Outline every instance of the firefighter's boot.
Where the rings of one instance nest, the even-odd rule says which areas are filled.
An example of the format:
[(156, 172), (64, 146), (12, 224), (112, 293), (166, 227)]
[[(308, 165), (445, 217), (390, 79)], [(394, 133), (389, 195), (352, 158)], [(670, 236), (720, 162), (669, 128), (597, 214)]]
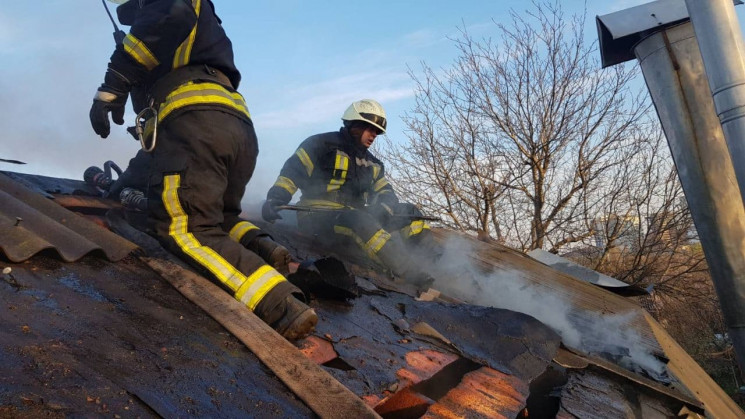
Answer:
[(289, 276), (289, 263), (293, 260), (288, 250), (283, 246), (276, 242), (269, 236), (262, 235), (254, 238), (245, 247), (261, 257), (264, 261), (275, 269), (285, 277)]
[(275, 296), (270, 292), (260, 303), (255, 312), (259, 317), (284, 337), (289, 340), (294, 340), (302, 338), (310, 334), (314, 329), (318, 321), (318, 317), (314, 310), (299, 300), (292, 294), (288, 294), (272, 307), (271, 303)]

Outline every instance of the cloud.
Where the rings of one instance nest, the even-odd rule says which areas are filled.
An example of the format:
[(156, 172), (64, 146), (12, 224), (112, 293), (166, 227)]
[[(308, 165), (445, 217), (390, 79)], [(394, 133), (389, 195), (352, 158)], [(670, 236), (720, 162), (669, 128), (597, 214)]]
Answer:
[(364, 98), (373, 98), (382, 103), (387, 103), (413, 97), (413, 92), (408, 75), (402, 72), (388, 71), (378, 71), (343, 76), (335, 79), (331, 79), (312, 84), (291, 87), (273, 101), (272, 106), (281, 109), (256, 113), (255, 118), (259, 126), (269, 129), (280, 128), (286, 129), (294, 127), (301, 128), (323, 121), (332, 121), (336, 124), (344, 110), (351, 102)]
[[(0, 13), (0, 58), (4, 62), (3, 76), (0, 80), (0, 126), (4, 127), (0, 150), (0, 157), (16, 159), (27, 162), (25, 166), (0, 166), (0, 169), (80, 179), (86, 167), (112, 159), (123, 165), (134, 153), (137, 145), (117, 126), (108, 140), (102, 140), (93, 133), (88, 118), (88, 112), (93, 94), (101, 81), (113, 46), (110, 23), (101, 6), (79, 7), (71, 14), (69, 1), (49, 1), (41, 5), (31, 2), (10, 2)], [(135, 116), (127, 114), (127, 121)]]
[(17, 36), (18, 30), (18, 25), (12, 18), (4, 14), (0, 14), (0, 54), (4, 54), (15, 49), (20, 48), (20, 44), (16, 41), (20, 38)]
[(401, 42), (410, 47), (426, 47), (442, 42), (445, 38), (438, 34), (434, 31), (429, 29), (423, 29), (403, 35)]

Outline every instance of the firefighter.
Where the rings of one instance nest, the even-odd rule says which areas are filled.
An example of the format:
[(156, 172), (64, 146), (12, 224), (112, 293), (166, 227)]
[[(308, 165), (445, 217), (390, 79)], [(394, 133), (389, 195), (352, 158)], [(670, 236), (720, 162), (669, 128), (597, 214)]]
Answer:
[(365, 99), (351, 103), (342, 116), (343, 125), (339, 131), (314, 135), (303, 141), (292, 156), (286, 161), (276, 181), (267, 194), (267, 198), (262, 208), (262, 216), (268, 223), (280, 219), (277, 207), (287, 204), (299, 188), (302, 195), (298, 205), (316, 208), (320, 210), (298, 213), (298, 227), (303, 231), (323, 237), (332, 238), (331, 243), (338, 244), (340, 238), (353, 241), (374, 261), (382, 263), (396, 275), (421, 286), (428, 286), (433, 280), (408, 253), (413, 246), (435, 248), (429, 226), (423, 221), (415, 219), (422, 213), (413, 204), (400, 202), (386, 178), (383, 163), (370, 152), (369, 148), (377, 136), (385, 132), (386, 118), (384, 108), (375, 100)]
[[(152, 159), (151, 154), (139, 149), (137, 154), (131, 159), (127, 168), (115, 180), (105, 174), (104, 170), (96, 166), (89, 167), (83, 175), (86, 182), (96, 187), (103, 192), (103, 196), (114, 199), (118, 199), (125, 211), (125, 217), (130, 224), (143, 231), (151, 233), (148, 229), (146, 217), (147, 209), (147, 201), (146, 194)], [(242, 220), (245, 234), (238, 239), (245, 247), (258, 255), (284, 276), (289, 275), (289, 264), (293, 260), (292, 256), (286, 248), (278, 243), (264, 230), (246, 220)], [(221, 226), (229, 232), (234, 225), (222, 222)]]
[(250, 114), (243, 97), (237, 91), (241, 76), (234, 64), (232, 47), (210, 0), (155, 0), (121, 1), (117, 11), (120, 22), (132, 28), (112, 54), (103, 83), (96, 92), (90, 112), (91, 125), (97, 134), (106, 139), (110, 131), (109, 118), (122, 125), (125, 104), (130, 93), (139, 119), (145, 119), (144, 142), (152, 149), (147, 192), (148, 219), (151, 229), (164, 246), (212, 278), (263, 320), (290, 340), (309, 334), (317, 322), (317, 314), (297, 298), (303, 294), (281, 274), (255, 253), (245, 248), (256, 227), (240, 218), (240, 203), (255, 166), (258, 150), (257, 140)]

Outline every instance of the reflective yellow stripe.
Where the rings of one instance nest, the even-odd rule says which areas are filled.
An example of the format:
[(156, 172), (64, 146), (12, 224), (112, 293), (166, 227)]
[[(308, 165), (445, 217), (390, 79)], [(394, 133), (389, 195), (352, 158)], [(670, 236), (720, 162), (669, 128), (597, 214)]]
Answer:
[(256, 229), (260, 228), (251, 223), (247, 221), (242, 221), (235, 224), (229, 233), (230, 238), (237, 242), (239, 242), (246, 233), (250, 231)]
[(298, 188), (297, 187), (292, 180), (288, 178), (283, 176), (279, 176), (274, 185), (282, 188), (286, 190), (292, 195), (294, 195)]
[(202, 245), (188, 230), (188, 217), (184, 211), (178, 198), (178, 190), (180, 186), (180, 175), (169, 175), (164, 177), (164, 188), (162, 196), (163, 202), (168, 213), (171, 218), (171, 223), (169, 227), (169, 234), (176, 242), (183, 252), (191, 257), (207, 268), (217, 278), (231, 289), (235, 291), (245, 281), (245, 277), (211, 248)]
[(242, 96), (236, 92), (230, 92), (221, 85), (214, 83), (199, 83), (189, 82), (179, 87), (169, 94), (159, 108), (158, 117), (159, 122), (166, 118), (169, 114), (175, 110), (186, 106), (204, 104), (221, 104), (234, 109), (251, 118), (246, 104)]
[(314, 166), (309, 156), (305, 150), (301, 148), (298, 148), (295, 154), (297, 155), (301, 162), (305, 167), (308, 176), (310, 177), (313, 171), (314, 167)]
[(236, 292), (235, 298), (243, 303), (253, 311), (261, 300), (272, 288), (285, 279), (280, 273), (268, 265), (264, 265), (253, 273)]
[[(204, 267), (221, 282), (234, 292), (242, 291), (240, 299), (236, 294), (235, 298), (241, 301), (247, 300), (246, 304), (252, 311), (265, 294), (284, 278), (278, 272), (274, 271), (279, 279), (273, 277), (268, 280), (257, 274), (261, 268), (254, 273), (248, 278), (211, 248), (202, 245), (188, 230), (188, 217), (180, 203), (178, 196), (178, 190), (180, 186), (180, 174), (164, 176), (164, 188), (162, 194), (163, 203), (171, 219), (169, 227), (169, 234), (183, 252)], [(271, 269), (267, 264), (263, 267)], [(252, 295), (248, 293), (256, 290)]]
[(371, 259), (378, 263), (382, 263), (378, 257), (376, 253), (370, 251), (368, 247), (364, 241), (350, 228), (338, 225), (335, 225), (334, 228), (335, 233), (347, 236), (353, 239), (362, 250), (364, 250)]
[(130, 33), (126, 35), (123, 41), (123, 50), (135, 60), (142, 65), (148, 70), (151, 70), (159, 65), (159, 62), (145, 44)]
[(332, 178), (327, 186), (327, 192), (331, 192), (340, 189), (345, 182), (349, 164), (349, 159), (347, 155), (338, 150), (335, 161), (335, 166)]
[(373, 179), (377, 179), (379, 175), (381, 167), (381, 166), (377, 164), (373, 164)]
[(400, 234), (405, 237), (410, 237), (421, 233), (425, 229), (430, 229), (429, 225), (422, 220), (413, 221), (410, 225), (400, 230)]
[(366, 244), (365, 244), (369, 252), (376, 254), (387, 242), (391, 237), (390, 233), (382, 229), (380, 229), (370, 238)]
[(196, 13), (197, 19), (187, 39), (176, 49), (173, 61), (173, 69), (175, 69), (189, 64), (191, 54), (197, 31), (197, 23), (199, 18), (201, 7), (201, 0), (192, 0), (192, 5)]
[(373, 190), (376, 192), (380, 191), (382, 188), (389, 184), (389, 183), (386, 178), (382, 178), (376, 182), (375, 183), (373, 186)]
[(322, 208), (340, 209), (345, 208), (349, 208), (337, 202), (325, 200), (315, 199), (301, 199), (298, 203), (298, 205)]

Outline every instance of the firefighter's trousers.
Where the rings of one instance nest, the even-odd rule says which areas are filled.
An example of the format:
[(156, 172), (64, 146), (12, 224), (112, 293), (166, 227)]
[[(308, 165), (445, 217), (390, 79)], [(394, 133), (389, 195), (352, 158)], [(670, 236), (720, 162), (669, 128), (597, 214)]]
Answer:
[(357, 244), (365, 253), (372, 260), (382, 264), (397, 275), (414, 282), (425, 273), (422, 269), (422, 263), (416, 260), (412, 251), (424, 244), (432, 241), (431, 232), (428, 226), (422, 221), (388, 222), (383, 224), (366, 211), (355, 209), (341, 211), (309, 213), (298, 213), (298, 227), (306, 233), (317, 235), (332, 244), (344, 243), (351, 241)]
[(253, 173), (258, 153), (257, 138), (251, 122), (217, 110), (193, 110), (174, 116), (158, 127), (157, 142), (152, 162), (148, 199), (151, 228), (164, 246), (210, 277), (264, 320), (288, 295), (300, 291), (256, 254), (246, 249), (241, 243), (254, 228), (246, 221), (239, 218), (245, 187)]

